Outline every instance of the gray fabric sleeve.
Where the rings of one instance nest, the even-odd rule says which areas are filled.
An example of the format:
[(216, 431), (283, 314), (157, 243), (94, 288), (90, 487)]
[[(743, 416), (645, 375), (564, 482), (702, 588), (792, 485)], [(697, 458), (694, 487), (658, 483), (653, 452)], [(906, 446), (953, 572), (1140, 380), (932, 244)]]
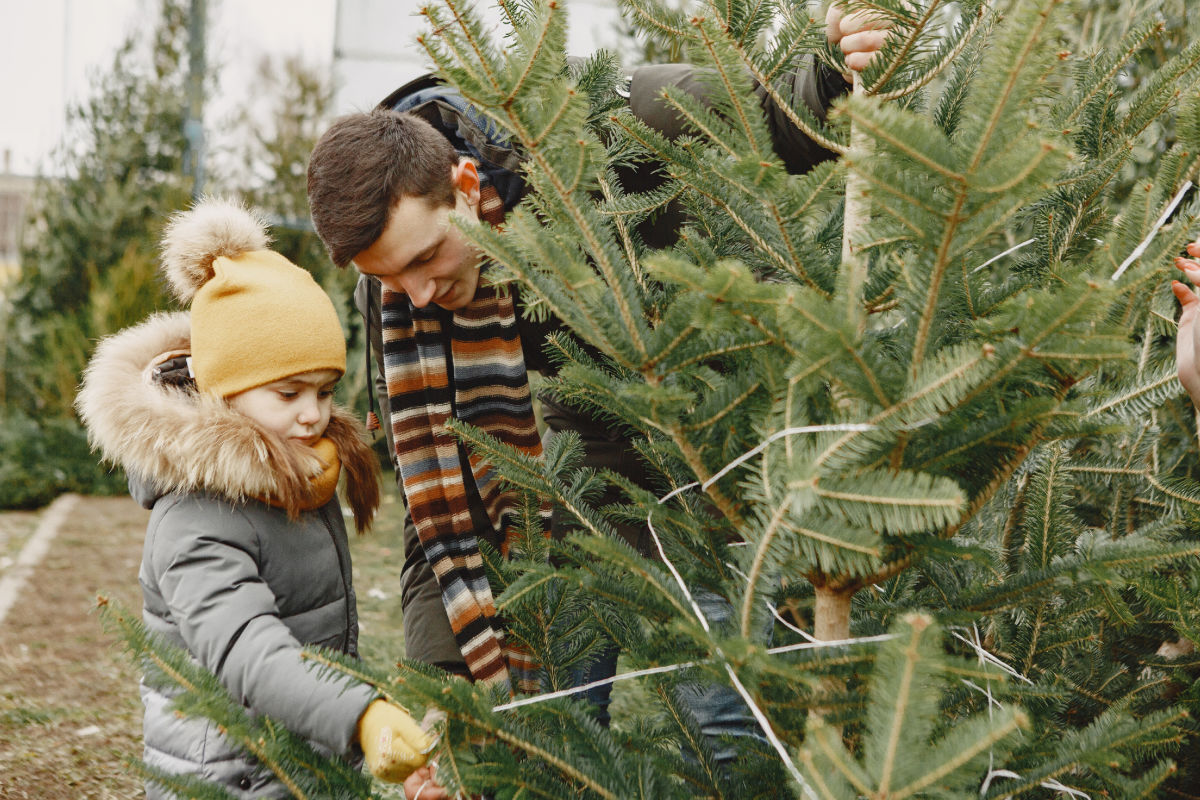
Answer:
[(244, 516), (232, 509), (219, 520), (178, 507), (163, 518), (156, 532), (151, 557), (162, 595), (190, 652), (237, 698), (255, 713), (272, 717), (297, 734), (343, 754), (353, 745), (357, 720), (375, 694), (373, 688), (350, 680), (321, 677), (312, 664), (301, 660), (302, 647), (279, 617), (274, 595), (260, 575), (254, 556), (258, 546), (257, 534)]
[[(669, 87), (685, 92), (702, 101), (708, 96), (710, 89), (703, 72), (691, 64), (673, 63), (651, 65), (639, 68), (631, 76), (629, 104), (634, 115), (670, 139), (674, 139), (688, 132), (684, 121), (661, 97), (662, 89)], [(809, 56), (799, 61), (794, 68), (782, 75), (775, 85), (782, 99), (796, 106), (803, 104), (819, 121), (825, 121), (828, 106), (836, 97), (846, 92), (849, 86), (843, 78)], [(756, 90), (770, 130), (775, 151), (792, 173), (800, 173), (825, 160), (833, 158), (835, 154), (821, 147), (793, 124), (781, 106), (759, 86)]]
[[(822, 124), (826, 119), (829, 106), (838, 97), (847, 93), (851, 87), (841, 75), (809, 57), (783, 76), (776, 84), (777, 93), (793, 106), (805, 106)], [(836, 154), (819, 145), (793, 123), (780, 105), (760, 86), (756, 88), (772, 137), (774, 150), (791, 174), (799, 174), (824, 161), (834, 158)]]

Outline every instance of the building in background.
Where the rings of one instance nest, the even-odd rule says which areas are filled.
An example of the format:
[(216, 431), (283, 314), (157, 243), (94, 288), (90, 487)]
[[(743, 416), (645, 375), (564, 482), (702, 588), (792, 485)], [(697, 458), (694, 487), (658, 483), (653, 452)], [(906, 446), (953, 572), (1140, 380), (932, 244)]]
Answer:
[[(429, 70), (429, 61), (415, 37), (428, 27), (418, 10), (435, 0), (206, 0), (208, 21), (205, 47), (208, 67), (221, 70), (221, 85), (206, 102), (205, 123), (211, 126), (245, 101), (262, 56), (300, 56), (309, 63), (329, 65), (335, 83), (335, 113), (369, 109), (403, 83)], [(158, 0), (106, 0), (102, 4), (85, 0), (0, 1), (0, 75), (21, 78), (0, 80), (0, 151), (11, 150), (14, 171), (25, 175), (54, 169), (46, 157), (63, 136), (68, 106), (86, 99), (94, 80), (110, 66), (113, 55), (125, 37), (145, 26), (157, 11)], [(603, 47), (626, 54), (633, 45), (620, 34), (618, 0), (559, 0), (569, 15), (568, 53), (584, 57)], [(495, 0), (477, 0), (491, 20), (500, 20)]]
[[(333, 62), (336, 110), (338, 114), (369, 109), (404, 83), (430, 70), (430, 63), (424, 51), (415, 41), (419, 33), (428, 29), (425, 19), (419, 15), (419, 9), (432, 0), (338, 0), (333, 47)], [(570, 55), (586, 56), (601, 48), (623, 52), (631, 45), (619, 33), (620, 14), (616, 0), (564, 0), (569, 19), (567, 51)], [(500, 18), (496, 3), (486, 1), (478, 4), (495, 26)]]

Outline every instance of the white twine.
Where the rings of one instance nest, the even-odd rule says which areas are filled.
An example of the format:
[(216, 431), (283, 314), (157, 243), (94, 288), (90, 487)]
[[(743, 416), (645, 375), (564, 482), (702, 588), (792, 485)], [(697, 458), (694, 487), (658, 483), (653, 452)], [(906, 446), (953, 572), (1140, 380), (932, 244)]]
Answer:
[[(774, 433), (756, 447), (733, 460), (705, 482), (693, 482), (678, 488), (659, 499), (658, 503), (662, 504), (685, 491), (698, 487), (704, 489), (761, 452), (774, 441), (787, 436), (805, 433), (832, 432), (854, 432), (872, 430), (878, 426), (862, 423), (843, 423), (785, 428)], [(492, 707), (492, 711), (500, 712), (586, 692), (593, 688), (625, 680), (676, 671), (695, 666), (702, 662), (687, 662), (622, 673), (579, 686), (519, 699)], [(790, 652), (794, 650), (841, 646), (882, 641), (893, 637), (889, 635), (823, 642), (817, 640), (806, 632), (788, 623), (769, 602), (764, 599), (773, 615), (783, 624), (808, 640), (805, 645), (775, 648), (766, 652), (773, 654)], [(673, 563), (668, 557), (648, 515), (647, 524), (663, 561), (680, 587), (706, 632), (710, 632), (709, 623)], [(773, 739), (774, 735), (767, 725), (767, 736)], [(744, 579), (749, 580), (748, 576), (734, 568)], [(744, 696), (755, 712), (753, 701)], [(916, 427), (927, 423), (922, 420)], [(756, 718), (763, 713), (759, 709)], [(791, 764), (785, 753), (784, 759)]]
[(974, 642), (953, 631), (949, 631), (953, 637), (965, 643), (974, 650), (981, 661), (991, 664), (999, 668), (1008, 674), (1030, 685), (1034, 682), (986, 650), (978, 639), (978, 633), (976, 629)]
[(988, 701), (989, 711), (989, 719), (992, 719), (990, 709), (994, 707), (998, 708), (1002, 705), (993, 697), (990, 687), (990, 680), (986, 688), (980, 687), (973, 682), (967, 679), (961, 679), (961, 682), (967, 686), (985, 695)]
[(971, 274), (978, 272), (996, 261), (1036, 241), (1036, 237), (1029, 239), (1014, 246), (991, 258), (975, 268), (971, 270)]
[(1087, 793), (1081, 790), (1076, 789), (1067, 786), (1055, 779), (1050, 779), (1040, 783), (1042, 787), (1065, 793), (1073, 797), (1079, 797), (1087, 800), (1091, 800), (1091, 796)]
[(1186, 194), (1194, 185), (1189, 179), (1183, 185), (1175, 195), (1158, 219), (1145, 239), (1138, 245), (1113, 274), (1111, 280), (1116, 281), (1131, 264), (1145, 252), (1167, 220), (1181, 202)]
[(818, 641), (811, 635), (797, 626), (786, 620), (779, 612), (776, 607), (764, 598), (764, 603), (771, 612), (776, 621), (783, 625), (784, 627), (801, 636), (810, 642), (814, 642)]
[(750, 577), (745, 572), (741, 570), (734, 564), (728, 561), (723, 563), (725, 563), (727, 567), (737, 575), (743, 579), (748, 585), (750, 581)]
[[(699, 607), (690, 591), (672, 562), (667, 556), (660, 539), (653, 527), (651, 519), (652, 513), (647, 515), (647, 524), (662, 560), (672, 574), (706, 633), (711, 632), (708, 620)], [(666, 498), (658, 500), (660, 504), (664, 502)]]
[(624, 680), (676, 671), (695, 666), (701, 662), (686, 662), (621, 673), (579, 686), (524, 698), (495, 706), (492, 710), (498, 712), (586, 692), (594, 688)]
[[(765, 450), (771, 443), (785, 437), (804, 433), (837, 432), (853, 432), (873, 430), (878, 426), (864, 423), (844, 423), (840, 424), (791, 427), (773, 433), (757, 446), (736, 458), (704, 482), (693, 482), (678, 488), (659, 499), (660, 505), (687, 490), (698, 487), (704, 490), (736, 468)], [(772, 746), (783, 760), (785, 766), (806, 796), (815, 800), (816, 796), (796, 766), (782, 741), (778, 738), (764, 713), (744, 686), (718, 647), (715, 654), (722, 661), (735, 689), (745, 702)], [(710, 633), (710, 625), (675, 566), (666, 554), (652, 522), (652, 511), (647, 516), (647, 526), (662, 559), (680, 588), (705, 631)], [(808, 642), (798, 645), (767, 650), (772, 654), (821, 646), (832, 647), (861, 640), (844, 640), (833, 642)], [(869, 637), (863, 641), (876, 641), (892, 637)]]
[(1000, 770), (990, 769), (980, 790), (980, 798), (984, 797), (993, 779), (997, 777), (1005, 778), (1020, 779), (1020, 775), (1010, 770)]
[[(803, 777), (793, 761), (785, 746), (775, 733), (764, 713), (758, 706), (735, 673), (721, 649), (717, 647), (714, 654), (722, 661), (735, 689), (747, 705), (772, 746), (783, 760), (785, 766), (802, 790), (806, 797), (817, 800), (816, 795)], [(647, 524), (661, 557), (684, 594), (705, 631), (710, 632), (709, 623), (673, 563), (666, 554), (662, 544), (652, 524), (652, 513), (647, 515)], [(671, 495), (667, 495), (659, 500), (660, 504), (664, 503)], [(676, 490), (673, 494), (690, 487), (683, 487)], [(767, 446), (765, 441), (757, 450)]]
[[(687, 490), (698, 487), (704, 490), (733, 470), (760, 453), (776, 440), (796, 434), (841, 431), (852, 432), (874, 430), (877, 426), (864, 423), (846, 423), (842, 424), (791, 427), (775, 432), (757, 446), (736, 458), (704, 482), (693, 482), (678, 488), (659, 499), (660, 505)], [(778, 738), (764, 713), (745, 688), (722, 652), (717, 648), (716, 654), (722, 661), (734, 687), (748, 707), (771, 744), (780, 756), (789, 772), (807, 797), (815, 799), (816, 795), (800, 773), (782, 741)], [(668, 558), (653, 525), (652, 512), (647, 514), (647, 525), (662, 559), (680, 588), (704, 630), (710, 633), (710, 625), (672, 561)], [(767, 650), (771, 654), (821, 646), (830, 647), (848, 643), (855, 640), (844, 640), (837, 642), (807, 642), (802, 645)], [(878, 640), (875, 636), (866, 640)]]
[[(1055, 779), (1048, 779), (1038, 784), (1042, 787), (1071, 796), (1091, 800), (1091, 796), (1085, 792), (1065, 785)], [(993, 778), (1021, 779), (1020, 775), (1010, 770), (990, 770), (981, 789), (980, 796), (983, 797), (990, 785)]]
[[(1006, 664), (985, 649), (982, 644), (977, 626), (972, 622), (972, 640), (951, 631), (951, 635), (965, 643), (975, 651), (981, 663), (991, 664), (1027, 683), (1033, 685), (1031, 680)], [(1022, 779), (1019, 774), (1007, 769), (994, 769), (994, 754), (989, 751), (989, 770), (980, 789), (980, 797), (984, 798), (994, 778)], [(1054, 779), (1048, 779), (1039, 783), (1041, 787), (1087, 800), (1091, 800), (1090, 795), (1080, 790), (1069, 787)], [(991, 692), (990, 679), (987, 684), (987, 688), (983, 689), (970, 681), (963, 679), (963, 683), (985, 694), (988, 700), (988, 709), (989, 719), (993, 718), (992, 707), (1001, 707), (1000, 703), (995, 700)]]
[[(973, 621), (972, 626), (972, 640), (971, 644), (975, 649), (981, 663), (987, 663), (984, 658), (985, 651), (976, 625)], [(990, 724), (994, 721), (993, 705), (1000, 706), (994, 698), (991, 691), (990, 675), (985, 683), (987, 687), (984, 692), (988, 700), (987, 710)], [(980, 797), (983, 798), (986, 792), (986, 788), (990, 783), (990, 775), (994, 768), (994, 747), (989, 746), (989, 774), (980, 790)], [(971, 682), (964, 680), (970, 686), (975, 686)]]
[(876, 643), (898, 638), (899, 634), (880, 634), (871, 636), (837, 640), (817, 640), (769, 648), (766, 652), (771, 655), (775, 655), (805, 650), (848, 646), (857, 644)]
[(805, 433), (834, 432), (856, 432), (874, 430), (877, 426), (865, 423), (845, 423), (841, 424), (817, 425), (786, 428), (772, 434), (756, 447), (736, 458), (703, 483), (697, 481), (681, 486), (658, 500), (658, 504), (664, 504), (669, 500), (687, 490), (698, 487), (704, 490), (734, 469), (763, 451), (773, 442), (787, 436)]
[[(766, 597), (761, 599), (776, 621), (791, 631), (811, 642), (819, 641), (810, 634), (792, 623), (782, 616), (778, 610)], [(751, 580), (749, 576), (735, 565), (729, 562), (724, 562), (731, 570), (745, 581), (748, 588)]]
[[(494, 712), (499, 712), (583, 693), (598, 687), (626, 680), (658, 674), (663, 674), (699, 666), (707, 662), (699, 661), (691, 661), (648, 668), (621, 673), (578, 686), (518, 699), (492, 707)], [(821, 641), (814, 638), (808, 633), (788, 623), (781, 617), (776, 617), (785, 625), (810, 641), (791, 645), (780, 646), (766, 650), (769, 655), (777, 655), (802, 650), (840, 647), (859, 644), (883, 642), (897, 637), (895, 633), (840, 640)]]

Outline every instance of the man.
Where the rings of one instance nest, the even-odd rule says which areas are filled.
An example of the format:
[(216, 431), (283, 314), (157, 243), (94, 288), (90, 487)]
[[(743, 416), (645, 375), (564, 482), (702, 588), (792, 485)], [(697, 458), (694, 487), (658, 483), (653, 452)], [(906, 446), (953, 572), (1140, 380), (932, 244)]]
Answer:
[[(379, 109), (338, 119), (317, 144), (309, 164), (309, 201), (315, 226), (337, 267), (353, 263), (361, 275), (354, 295), (376, 353), (383, 424), (408, 504), (401, 589), (407, 656), (480, 681), (518, 683), (522, 676), (522, 657), (505, 644), (475, 542), (481, 538), (504, 550), (504, 533), (514, 505), (486, 464), (470, 456), (443, 428), (450, 415), (489, 431), (529, 453), (539, 452), (525, 370), (550, 368), (541, 350), (546, 334), (557, 327), (554, 321), (535, 326), (514, 312), (514, 297), (500, 297), (480, 277), (480, 258), (449, 218), (453, 212), (473, 222), (499, 222), (515, 198), (502, 198), (494, 179), (456, 151), (442, 134), (419, 118)], [(604, 425), (572, 409), (545, 402), (544, 418), (551, 434), (572, 429), (582, 437), (587, 467), (612, 469), (640, 483), (643, 471), (627, 441)], [(670, 137), (681, 133), (680, 123), (658, 97), (665, 83), (699, 95), (703, 87), (686, 65), (659, 65), (635, 72), (629, 93), (632, 113)], [(842, 48), (850, 69), (862, 70), (882, 45), (888, 30), (872, 18), (831, 8), (826, 18), (828, 39)], [(801, 172), (832, 156), (791, 127), (769, 100), (762, 101), (778, 154), (792, 172)], [(812, 66), (797, 71), (793, 90), (819, 118), (848, 85), (842, 76)], [(419, 791), (428, 774), (419, 772), (406, 792), (430, 800), (446, 796), (435, 784)], [(481, 359), (476, 346), (481, 330), (489, 332), (490, 356)], [(729, 714), (714, 710), (714, 732), (728, 732)], [(635, 543), (641, 530), (620, 531)], [(454, 370), (470, 357), (470, 370)], [(607, 694), (597, 699), (604, 714)]]

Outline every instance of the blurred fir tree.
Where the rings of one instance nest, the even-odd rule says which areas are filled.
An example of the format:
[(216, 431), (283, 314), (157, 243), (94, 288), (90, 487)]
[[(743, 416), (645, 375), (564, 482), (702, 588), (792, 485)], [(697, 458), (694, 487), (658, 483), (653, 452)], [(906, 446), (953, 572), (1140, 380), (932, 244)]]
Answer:
[(118, 51), (111, 68), (100, 77), (89, 100), (68, 111), (69, 135), (56, 153), (53, 173), (38, 178), (20, 255), (21, 271), (0, 300), (0, 460), (5, 463), (0, 507), (36, 507), (64, 491), (108, 493), (125, 489), (124, 476), (108, 474), (88, 452), (86, 435), (74, 417), (72, 405), (79, 376), (97, 338), (134, 323), (166, 303), (166, 292), (157, 272), (157, 243), (166, 214), (188, 202), (191, 184), (183, 175), (183, 86), (186, 78), (187, 4), (184, 0), (162, 0), (156, 22), (145, 37), (131, 36)]
[(148, 43), (136, 35), (127, 39), (88, 100), (69, 111), (69, 142), (58, 151), (56, 173), (39, 179), (21, 254), (22, 269), (6, 300), (9, 305), (3, 339), (3, 404), (37, 416), (69, 417), (78, 376), (96, 339), (139, 320), (165, 303), (166, 294), (156, 275), (158, 233), (168, 213), (187, 203), (191, 182), (183, 175), (182, 163), (185, 150), (183, 88), (186, 80), (187, 4), (184, 0), (162, 0)]
[[(1184, 39), (1138, 82), (1126, 81), (1131, 65), (1163, 44), (1164, 27), (1152, 20), (1078, 52), (1064, 42), (1090, 1), (848, 0), (846, 6), (887, 15), (898, 32), (826, 126), (794, 106), (795, 122), (843, 156), (795, 177), (776, 158), (752, 86), (777, 92), (782, 74), (806, 52), (839, 66), (807, 6), (727, 0), (677, 10), (650, 0), (625, 0), (627, 18), (711, 72), (711, 106), (668, 90), (667, 98), (697, 133), (669, 142), (621, 110), (597, 114), (588, 103), (619, 78), (612, 59), (596, 58), (573, 76), (565, 70), (566, 12), (560, 2), (501, 3), (508, 25), (497, 40), (468, 5), (446, 0), (427, 11), (432, 32), (422, 40), (445, 77), (525, 149), (531, 194), (500, 229), (466, 228), (505, 279), (519, 283), (528, 315), (555, 314), (571, 331), (547, 343), (562, 367), (548, 389), (627, 428), (653, 477), (645, 487), (579, 468), (579, 442), (560, 436), (537, 463), (505, 450), (463, 424), (455, 428), (514, 484), (550, 498), (574, 517), (577, 533), (548, 543), (531, 531), (512, 559), (489, 559), (495, 594), (515, 636), (545, 665), (547, 689), (559, 689), (603, 633), (621, 645), (624, 669), (688, 666), (636, 678), (638, 697), (602, 729), (578, 698), (509, 707), (508, 698), (406, 663), (389, 675), (314, 655), (330, 669), (353, 671), (405, 706), (442, 710), (437, 774), (453, 790), (502, 797), (807, 797), (1192, 796), (1196, 659), (1170, 643), (1199, 635), (1194, 424), (1170, 372), (1172, 255), (1194, 234), (1199, 205), (1189, 197), (1147, 245), (1163, 209), (1200, 166), (1199, 42)], [(759, 712), (764, 734), (727, 768), (683, 713), (674, 688), (696, 678), (731, 685)], [(673, 248), (654, 252), (637, 237), (637, 224), (675, 200), (690, 216)], [(667, 183), (647, 195), (622, 194), (614, 167), (645, 158), (662, 162)], [(1131, 191), (1121, 176), (1157, 124), (1174, 132)], [(652, 523), (659, 558), (643, 556), (610, 534), (616, 521)], [(733, 619), (711, 625), (691, 599), (699, 589), (727, 600)], [(625, 503), (599, 508), (592, 502), (605, 482), (624, 489)], [(309, 769), (283, 753), (269, 762), (279, 772)]]
[(217, 154), (215, 160), (228, 165), (213, 191), (242, 198), (245, 202), (264, 211), (269, 221), (273, 249), (313, 273), (334, 300), (348, 337), (347, 373), (339, 384), (338, 401), (366, 412), (366, 385), (361, 318), (353, 306), (352, 295), (357, 273), (334, 268), (313, 228), (307, 203), (307, 160), (320, 134), (329, 124), (333, 102), (333, 87), (320, 68), (296, 56), (279, 58), (264, 57), (259, 63), (249, 95), (255, 101), (237, 110), (225, 128), (234, 132), (225, 151)]
[[(1082, 0), (1075, 7), (1075, 15), (1060, 28), (1065, 47), (1074, 53), (1085, 58), (1129, 33), (1135, 27), (1146, 28), (1145, 23), (1152, 22), (1157, 35), (1147, 36), (1144, 45), (1125, 63), (1116, 79), (1114, 98), (1119, 102), (1133, 93), (1151, 79), (1159, 69), (1200, 37), (1200, 16), (1193, 7), (1190, 14), (1186, 0), (1156, 0), (1148, 3), (1141, 0)], [(1117, 186), (1112, 193), (1114, 199), (1122, 200), (1135, 184), (1152, 177), (1157, 160), (1175, 143), (1174, 118), (1168, 115), (1151, 120), (1141, 140), (1134, 144)]]
[[(175, 304), (158, 272), (158, 249), (165, 220), (192, 202), (192, 183), (184, 165), (189, 1), (161, 0), (155, 24), (128, 37), (109, 69), (100, 75), (89, 99), (69, 112), (70, 134), (56, 154), (55, 170), (38, 181), (21, 256), (22, 272), (8, 290), (0, 317), (0, 455), (5, 463), (6, 491), (0, 491), (0, 507), (37, 506), (63, 491), (122, 492), (124, 476), (107, 474), (87, 451), (85, 434), (75, 420), (72, 405), (79, 376), (97, 340)], [(354, 277), (332, 268), (309, 220), (305, 183), (306, 160), (330, 113), (333, 90), (318, 69), (294, 58), (262, 63), (248, 108), (236, 109), (232, 119), (220, 121), (223, 137), (210, 137), (208, 192), (240, 197), (268, 212), (276, 249), (310, 269), (336, 299), (351, 337), (352, 354), (362, 350), (359, 320), (349, 300)], [(351, 358), (342, 393), (348, 403), (363, 400), (363, 358)], [(207, 90), (218, 80), (217, 69), (204, 76)], [(46, 443), (65, 439), (72, 446), (47, 448)]]

